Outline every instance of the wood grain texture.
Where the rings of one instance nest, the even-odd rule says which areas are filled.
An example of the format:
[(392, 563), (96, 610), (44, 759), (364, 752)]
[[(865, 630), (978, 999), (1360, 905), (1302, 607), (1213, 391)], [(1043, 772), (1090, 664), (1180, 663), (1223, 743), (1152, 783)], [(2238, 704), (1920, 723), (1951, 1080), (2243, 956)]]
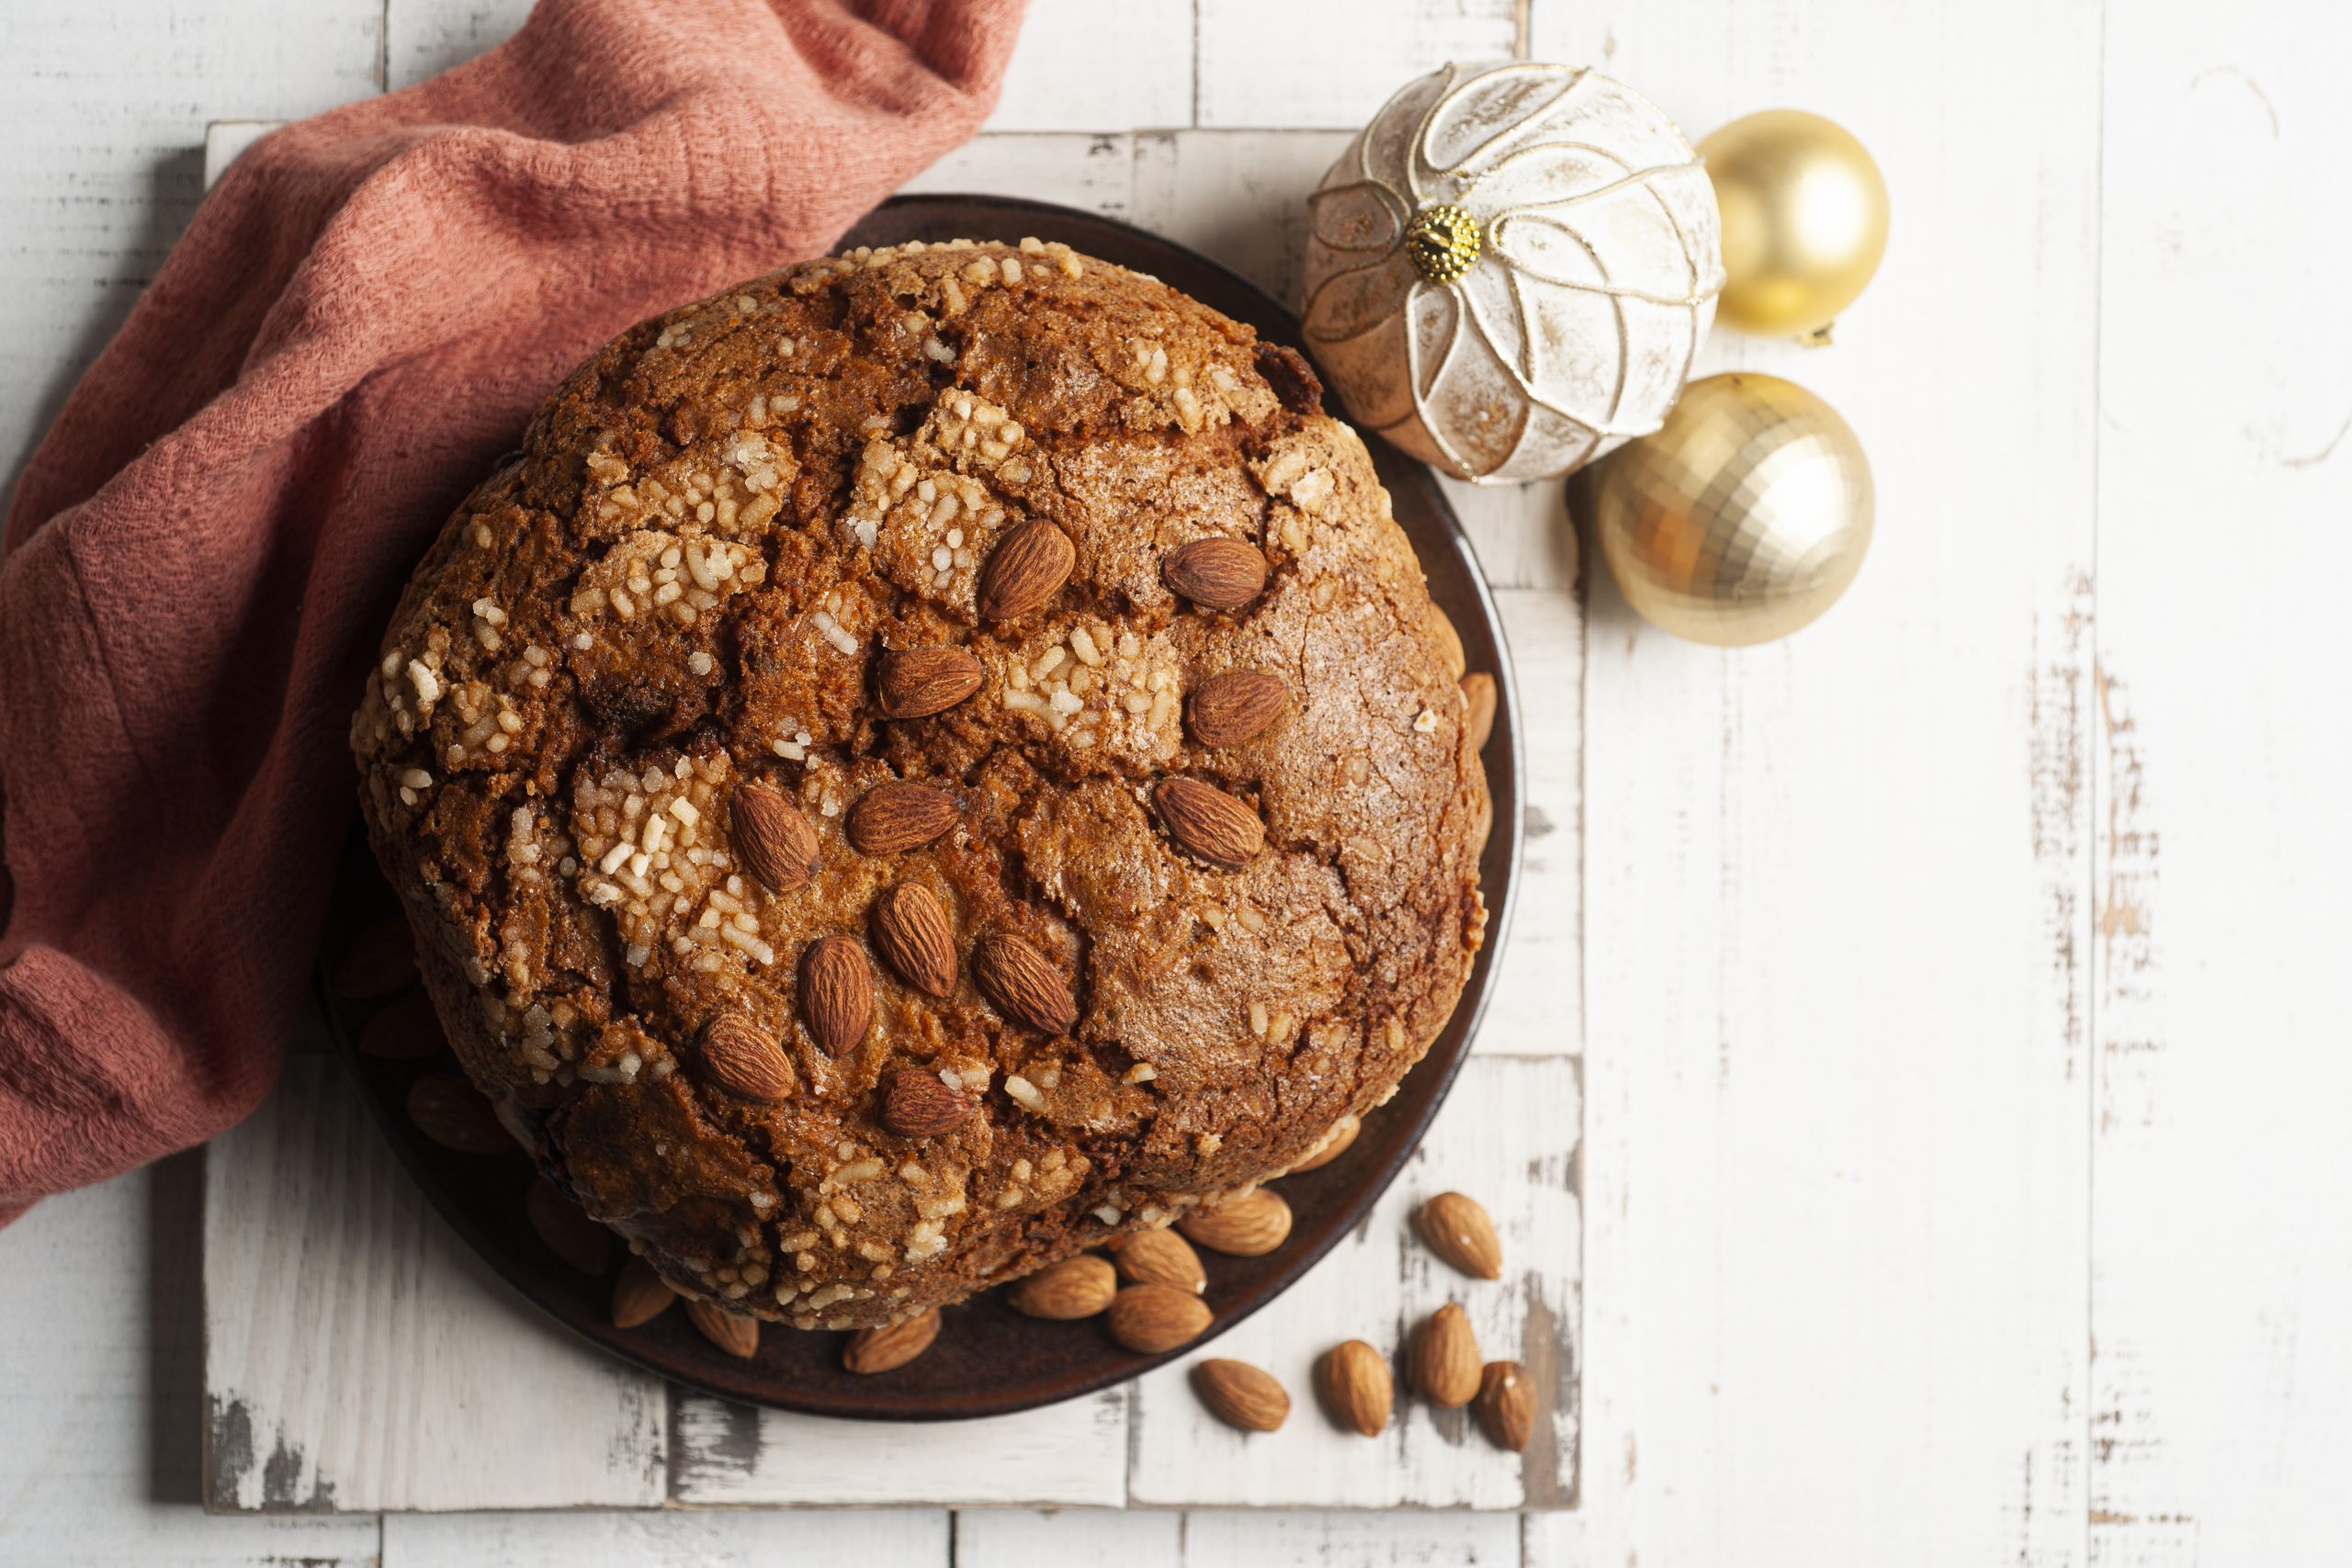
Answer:
[(951, 1563), (950, 1516), (942, 1510), (793, 1512), (744, 1510), (391, 1515), (384, 1517), (381, 1568), (817, 1568), (829, 1563), (867, 1568), (939, 1568)]
[[(1591, 594), (1586, 694), (1588, 1190), (1585, 1488), (1579, 1522), (1530, 1521), (1530, 1560), (1707, 1564), (2082, 1562), (2089, 1403), (2088, 590), (2093, 544), (2099, 7), (2005, 0), (1962, 13), (1785, 1), (1663, 0), (1534, 15), (1535, 54), (1605, 61), (1696, 134), (1747, 109), (1799, 103), (1849, 125), (1879, 157), (1894, 197), (1894, 235), (1882, 273), (1823, 352), (1717, 335), (1701, 368), (1747, 365), (1788, 375), (1827, 396), (1856, 425), (1879, 478), (1879, 535), (1855, 589), (1823, 622), (1782, 644), (1731, 654), (1684, 645), (1638, 625), (1605, 582)], [(1950, 117), (1998, 80), (1998, 111)]]
[(955, 1568), (1023, 1568), (1115, 1562), (1123, 1568), (1500, 1568), (1519, 1562), (1520, 1520), (1510, 1515), (1263, 1511), (1136, 1512), (1119, 1515), (1083, 1511), (965, 1513), (956, 1517)]
[(887, 1505), (890, 1504), (1118, 1506), (1126, 1501), (1127, 1393), (1116, 1390), (1018, 1415), (969, 1422), (891, 1424), (831, 1420), (730, 1404), (697, 1394), (679, 1393), (675, 1400), (671, 1483), (673, 1500), (689, 1505), (751, 1504)]
[(2091, 1559), (2116, 1568), (2342, 1561), (2346, 1511), (2336, 1482), (2352, 1442), (2352, 1170), (2343, 1128), (2352, 1074), (2344, 1037), (2352, 1010), (2352, 820), (2343, 805), (2352, 756), (2340, 683), (2352, 660), (2344, 585), (2352, 579), (2351, 305), (2340, 276), (2342, 159), (2352, 115), (2335, 67), (2352, 39), (2344, 11), (2264, 6), (2226, 12), (2112, 7), (2108, 11), (2096, 684), (2085, 700), (2096, 726), (2095, 1173), (2090, 1290), (2098, 1349), (2089, 1400)]
[[(665, 1409), (662, 1382), (556, 1333), (447, 1231), (397, 1165), (335, 1063), (317, 1056), (292, 1060), (264, 1109), (207, 1149), (204, 1244), (206, 1504), (221, 1512), (650, 1506), (665, 1499)], [(512, 1165), (485, 1165), (491, 1178), (524, 1184)]]
[(1403, 84), (1450, 61), (1478, 62), (1521, 54), (1522, 0), (1400, 0), (1375, 7), (1333, 0), (1268, 5), (1264, 0), (1198, 0), (1199, 126), (1211, 128), (1358, 130)]
[[(1302, 1506), (1562, 1507), (1575, 1503), (1578, 1426), (1576, 1327), (1581, 1307), (1577, 1271), (1582, 1218), (1578, 1195), (1579, 1066), (1571, 1058), (1473, 1055), (1428, 1138), (1365, 1224), (1296, 1286), (1203, 1352), (1248, 1361), (1274, 1374), (1293, 1394), (1293, 1416), (1278, 1433), (1243, 1434), (1208, 1418), (1188, 1382), (1189, 1358), (1148, 1375), (1136, 1383), (1129, 1495), (1136, 1504)], [(1488, 1358), (1523, 1360), (1543, 1393), (1537, 1438), (1522, 1460), (1492, 1448), (1476, 1430), (1469, 1410), (1438, 1410), (1405, 1394), (1401, 1378), (1395, 1418), (1378, 1439), (1338, 1434), (1313, 1400), (1312, 1365), (1333, 1343), (1357, 1337), (1395, 1356), (1411, 1326), (1448, 1300), (1463, 1305)], [(1503, 1240), (1505, 1269), (1501, 1281), (1471, 1280), (1442, 1263), (1412, 1234), (1410, 1213), (1427, 1197), (1451, 1189), (1487, 1203)], [(1216, 1258), (1209, 1258), (1210, 1297), (1216, 1292)]]

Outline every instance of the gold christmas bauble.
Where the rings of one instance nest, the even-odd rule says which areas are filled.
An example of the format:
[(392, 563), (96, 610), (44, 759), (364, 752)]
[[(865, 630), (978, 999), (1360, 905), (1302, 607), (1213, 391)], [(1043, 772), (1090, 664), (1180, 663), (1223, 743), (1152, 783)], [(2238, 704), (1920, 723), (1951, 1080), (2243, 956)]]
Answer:
[(1722, 225), (1722, 254), (1725, 280), (1718, 302), (1718, 318), (1737, 330), (1760, 335), (1810, 337), (1826, 342), (1830, 322), (1863, 291), (1880, 264), (1888, 238), (1888, 198), (1882, 174), (1864, 145), (1834, 121), (1803, 111), (1783, 109), (1750, 114), (1704, 137), (1697, 148), (1714, 187)]
[(1873, 530), (1874, 495), (1869, 462), (1852, 430), (1828, 403), (1793, 382), (1761, 374), (1734, 372), (1691, 382), (1660, 429), (1619, 449), (1596, 468), (1591, 495), (1596, 540), (1626, 599), (1644, 619), (1675, 635), (1716, 647), (1747, 646), (1782, 637), (1814, 621), (1841, 595), (1860, 569)]

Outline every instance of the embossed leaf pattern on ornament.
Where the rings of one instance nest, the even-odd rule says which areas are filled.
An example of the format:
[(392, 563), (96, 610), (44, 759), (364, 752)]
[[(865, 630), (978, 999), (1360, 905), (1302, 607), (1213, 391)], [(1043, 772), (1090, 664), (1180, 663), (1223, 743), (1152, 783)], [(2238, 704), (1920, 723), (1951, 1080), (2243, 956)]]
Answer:
[[(1484, 68), (1446, 67), (1401, 89), (1347, 149), (1311, 200), (1306, 337), (1354, 418), (1415, 455), (1465, 478), (1499, 483), (1556, 476), (1658, 426), (1687, 378), (1723, 282), (1717, 211), (1704, 168), (1674, 124), (1633, 91), (1594, 71), (1510, 62)], [(1464, 209), (1477, 223), (1479, 257), (1452, 281), (1435, 282), (1418, 270), (1404, 241), (1415, 215), (1442, 203)]]

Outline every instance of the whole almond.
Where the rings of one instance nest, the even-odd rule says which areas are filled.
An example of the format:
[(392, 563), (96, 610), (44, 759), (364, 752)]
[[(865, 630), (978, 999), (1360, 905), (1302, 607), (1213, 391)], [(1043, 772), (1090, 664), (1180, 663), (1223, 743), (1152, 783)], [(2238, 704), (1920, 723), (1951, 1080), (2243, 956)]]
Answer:
[(404, 916), (395, 914), (375, 922), (357, 935), (336, 963), (332, 982), (337, 994), (356, 1000), (387, 996), (413, 981), (417, 973), (413, 932)]
[(1094, 1315), (1110, 1306), (1119, 1288), (1112, 1265), (1098, 1255), (1083, 1254), (1055, 1263), (1016, 1282), (1008, 1294), (1009, 1304), (1028, 1316), (1054, 1320), (1074, 1320)]
[(888, 1130), (905, 1138), (928, 1138), (952, 1133), (967, 1121), (974, 1109), (973, 1101), (962, 1089), (950, 1086), (933, 1071), (909, 1067), (895, 1071), (885, 1092), (880, 1120)]
[(379, 1009), (363, 1025), (355, 1043), (361, 1055), (390, 1059), (416, 1059), (436, 1055), (447, 1049), (447, 1042), (431, 998), (421, 991), (397, 998)]
[(935, 896), (921, 885), (906, 884), (884, 891), (874, 907), (873, 929), (876, 944), (887, 963), (905, 982), (930, 995), (945, 998), (954, 988), (957, 964), (953, 930), (945, 911)]
[(1441, 1407), (1457, 1408), (1469, 1403), (1480, 1391), (1481, 1359), (1473, 1327), (1458, 1304), (1447, 1303), (1421, 1324), (1412, 1341), (1407, 1362), (1413, 1384), (1423, 1396)]
[(1230, 871), (1243, 868), (1264, 849), (1264, 828), (1256, 812), (1239, 800), (1213, 786), (1188, 778), (1175, 777), (1163, 779), (1153, 790), (1152, 802), (1164, 828), (1180, 848), (1206, 863)]
[(806, 950), (800, 968), (800, 1002), (804, 1021), (813, 1040), (828, 1056), (839, 1057), (854, 1049), (869, 1029), (873, 1013), (873, 985), (870, 967), (861, 946), (852, 938), (834, 934), (821, 939)]
[(1195, 1249), (1176, 1231), (1164, 1229), (1136, 1232), (1118, 1241), (1112, 1256), (1119, 1276), (1132, 1282), (1162, 1284), (1198, 1295), (1205, 1291), (1205, 1270)]
[(1198, 606), (1215, 610), (1231, 610), (1247, 604), (1263, 591), (1269, 567), (1262, 554), (1247, 541), (1223, 536), (1211, 536), (1185, 545), (1163, 558), (1160, 576), (1170, 591)]
[(1284, 1173), (1294, 1175), (1316, 1169), (1329, 1164), (1348, 1149), (1355, 1140), (1360, 1130), (1360, 1120), (1351, 1113), (1339, 1119), (1312, 1151)]
[(700, 1075), (713, 1085), (739, 1098), (767, 1102), (780, 1101), (790, 1097), (796, 1085), (792, 1065), (776, 1040), (746, 1014), (730, 1012), (718, 1015), (703, 1029), (699, 1055)]
[(1450, 1265), (1466, 1275), (1490, 1280), (1501, 1277), (1501, 1246), (1485, 1208), (1464, 1194), (1450, 1191), (1438, 1194), (1423, 1203), (1416, 1214), (1417, 1225), (1426, 1244)]
[(1280, 677), (1262, 671), (1228, 671), (1207, 678), (1193, 689), (1186, 699), (1186, 722), (1195, 740), (1203, 746), (1216, 748), (1240, 744), (1258, 735), (1280, 715), (1286, 704), (1286, 689)]
[(1046, 519), (1036, 518), (1014, 527), (996, 546), (980, 571), (976, 589), (976, 610), (982, 620), (998, 621), (1017, 617), (1044, 605), (1066, 583), (1075, 565), (1075, 548), (1069, 537)]
[(1331, 1348), (1317, 1365), (1317, 1389), (1333, 1422), (1366, 1437), (1377, 1437), (1387, 1425), (1393, 1401), (1393, 1384), (1387, 1361), (1372, 1347), (1361, 1339), (1350, 1339)]
[(1294, 1219), (1288, 1202), (1269, 1189), (1258, 1188), (1210, 1208), (1193, 1209), (1179, 1224), (1179, 1228), (1191, 1241), (1227, 1256), (1255, 1257), (1272, 1252), (1287, 1239)]
[(410, 1116), (422, 1134), (445, 1147), (469, 1154), (493, 1154), (510, 1151), (516, 1146), (489, 1104), (467, 1079), (454, 1073), (435, 1072), (424, 1075), (412, 1085), (405, 1102)]
[(1127, 1349), (1143, 1354), (1157, 1354), (1176, 1348), (1198, 1337), (1209, 1325), (1213, 1316), (1207, 1304), (1198, 1296), (1162, 1284), (1132, 1284), (1117, 1292), (1108, 1308), (1108, 1325), (1114, 1339)]
[(1245, 1431), (1270, 1432), (1279, 1429), (1287, 1418), (1291, 1400), (1280, 1382), (1269, 1373), (1249, 1363), (1223, 1359), (1206, 1359), (1193, 1367), (1192, 1378), (1196, 1393), (1212, 1413), (1229, 1425)]
[(967, 650), (956, 646), (933, 646), (888, 651), (882, 658), (877, 677), (877, 694), (883, 712), (893, 718), (909, 719), (936, 715), (963, 702), (978, 691), (986, 677), (981, 661)]
[(729, 824), (732, 845), (743, 864), (760, 883), (775, 893), (788, 892), (808, 881), (819, 863), (820, 852), (818, 835), (799, 808), (776, 789), (762, 784), (748, 784), (736, 789), (730, 804)]
[(854, 1334), (843, 1350), (843, 1366), (853, 1373), (869, 1375), (888, 1371), (909, 1363), (931, 1347), (941, 1328), (941, 1315), (935, 1307), (899, 1324), (863, 1329)]
[(1077, 1021), (1077, 1010), (1069, 987), (1058, 969), (1031, 943), (1011, 932), (997, 931), (983, 939), (974, 955), (975, 977), (985, 993), (1009, 1018), (1048, 1035), (1067, 1032)]
[(916, 783), (890, 782), (873, 786), (850, 809), (844, 827), (853, 846), (868, 856), (891, 853), (925, 845), (943, 835), (957, 820), (958, 806), (956, 797), (945, 790)]
[(661, 1314), (677, 1299), (674, 1292), (644, 1259), (633, 1256), (625, 1262), (615, 1285), (611, 1311), (613, 1325), (621, 1329), (635, 1328)]
[(713, 1345), (729, 1355), (748, 1359), (757, 1352), (761, 1326), (758, 1320), (728, 1312), (707, 1301), (690, 1298), (684, 1305), (690, 1321)]
[(1498, 1447), (1512, 1452), (1524, 1451), (1531, 1438), (1534, 1414), (1532, 1387), (1519, 1362), (1503, 1360), (1487, 1363), (1483, 1370), (1476, 1399), (1476, 1413), (1490, 1439)]
[(1461, 684), (1467, 706), (1466, 727), (1474, 750), (1482, 751), (1490, 738), (1497, 711), (1498, 696), (1494, 679), (1490, 674), (1480, 671), (1462, 676)]
[(567, 1198), (543, 1175), (534, 1179), (526, 1194), (526, 1214), (541, 1240), (566, 1263), (590, 1276), (602, 1276), (609, 1263), (613, 1233), (588, 1216), (579, 1205)]

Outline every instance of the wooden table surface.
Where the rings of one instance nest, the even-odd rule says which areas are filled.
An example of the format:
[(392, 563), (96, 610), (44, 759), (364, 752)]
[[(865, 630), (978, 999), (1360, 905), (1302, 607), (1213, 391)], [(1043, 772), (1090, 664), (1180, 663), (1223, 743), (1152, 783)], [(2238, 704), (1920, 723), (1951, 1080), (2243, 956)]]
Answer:
[[(1125, 213), (1295, 291), (1297, 199), (1387, 90), (1444, 60), (1521, 54), (1602, 64), (1698, 133), (1747, 109), (1796, 104), (1839, 118), (1881, 158), (1896, 209), (1885, 270), (1825, 351), (1718, 336), (1702, 366), (1787, 373), (1837, 402), (1871, 451), (1882, 507), (1874, 553), (1845, 604), (1794, 640), (1742, 654), (1697, 649), (1638, 626), (1607, 581), (1584, 580), (1555, 487), (1463, 497), (1528, 682), (1539, 867), (1510, 952), (1521, 998), (1480, 1044), (1488, 1091), (1448, 1107), (1430, 1159), (1467, 1158), (1498, 1105), (1565, 1104), (1582, 1129), (1520, 1126), (1506, 1147), (1574, 1148), (1576, 1165), (1516, 1220), (1574, 1358), (1569, 1498), (1540, 1512), (1250, 1510), (1207, 1503), (1495, 1501), (1495, 1474), (1430, 1424), (1323, 1485), (1315, 1453), (1262, 1463), (1151, 1390), (1080, 1415), (1119, 1461), (1050, 1496), (984, 1478), (932, 1497), (1203, 1505), (1105, 1510), (608, 1507), (596, 1512), (204, 1514), (207, 1366), (197, 1303), (209, 1282), (290, 1279), (217, 1225), (285, 1140), (349, 1113), (314, 1063), (223, 1146), (47, 1203), (1, 1235), (0, 1562), (514, 1563), (1222, 1563), (2289, 1565), (2342, 1561), (2352, 1427), (2352, 1168), (2337, 1130), (2352, 1083), (2345, 698), (2352, 553), (2352, 310), (2341, 275), (2344, 12), (2280, 0), (1991, 0), (1963, 8), (1818, 0), (1038, 0), (992, 130), (921, 182), (1036, 195)], [(10, 474), (193, 209), (209, 122), (296, 116), (420, 77), (492, 44), (520, 18), (518, 0), (18, 0), (1, 12), (0, 457)], [(644, 1435), (605, 1467), (609, 1504), (896, 1499), (711, 1406), (650, 1404), (616, 1383), (598, 1417)], [(458, 1451), (488, 1423), (579, 1420), (577, 1369), (484, 1372), (551, 1405), (444, 1407), (397, 1378), (310, 1391), (327, 1423), (339, 1389), (421, 1452)], [(243, 1476), (298, 1505), (404, 1507), (398, 1465), (274, 1448), (266, 1423)], [(469, 1285), (390, 1193), (374, 1260), (455, 1293)], [(1429, 1285), (1340, 1257), (1306, 1285), (1393, 1320)], [(437, 1338), (419, 1310), (405, 1366), (439, 1369), (479, 1337)], [(374, 1499), (320, 1492), (341, 1473), (382, 1490)], [(535, 1501), (581, 1501), (568, 1474)]]

